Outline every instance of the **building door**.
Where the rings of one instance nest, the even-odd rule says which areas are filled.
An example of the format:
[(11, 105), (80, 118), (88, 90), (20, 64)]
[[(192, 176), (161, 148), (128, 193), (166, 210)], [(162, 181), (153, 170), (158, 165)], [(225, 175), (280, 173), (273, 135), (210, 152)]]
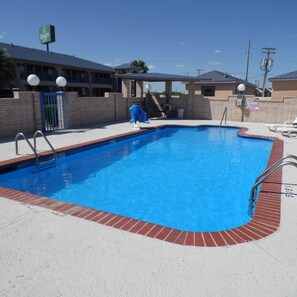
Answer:
[(41, 103), (42, 125), (43, 131), (49, 131), (65, 129), (67, 128), (66, 121), (66, 98), (65, 93), (59, 92), (61, 93), (41, 93), (41, 98), (40, 96)]

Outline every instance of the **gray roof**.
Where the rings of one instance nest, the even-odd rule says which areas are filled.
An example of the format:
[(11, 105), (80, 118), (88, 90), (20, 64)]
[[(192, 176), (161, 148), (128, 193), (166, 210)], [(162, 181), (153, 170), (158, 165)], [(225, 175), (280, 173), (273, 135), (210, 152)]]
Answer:
[(82, 69), (94, 70), (104, 72), (110, 72), (108, 73), (114, 72), (112, 68), (101, 64), (82, 59), (69, 55), (56, 53), (49, 51), (48, 53), (47, 51), (30, 48), (19, 46), (12, 44), (0, 43), (0, 48), (5, 49), (8, 55), (13, 59), (22, 61), (26, 61), (43, 63), (55, 65), (59, 65), (72, 67)]
[(170, 81), (181, 81), (186, 82), (193, 81), (197, 81), (197, 77), (168, 74), (156, 73), (131, 73), (127, 74), (116, 74), (115, 76), (123, 79), (127, 79), (145, 81), (153, 81), (157, 82)]
[(233, 83), (244, 84), (248, 86), (256, 87), (255, 85), (248, 82), (237, 77), (231, 75), (227, 73), (225, 73), (218, 71), (211, 71), (198, 76), (197, 75), (198, 84), (213, 83)]
[(126, 70), (130, 69), (141, 70), (141, 68), (136, 66), (131, 63), (126, 63), (119, 65), (113, 68), (116, 70)]
[(297, 71), (292, 71), (294, 72), (291, 72), (281, 75), (270, 78), (269, 77), (269, 81), (280, 80), (297, 80)]

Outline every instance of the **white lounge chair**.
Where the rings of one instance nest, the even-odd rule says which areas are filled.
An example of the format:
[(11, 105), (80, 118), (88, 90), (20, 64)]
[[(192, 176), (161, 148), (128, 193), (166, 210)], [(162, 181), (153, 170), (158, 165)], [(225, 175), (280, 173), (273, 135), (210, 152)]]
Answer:
[(270, 131), (275, 132), (281, 132), (281, 129), (290, 128), (294, 128), (296, 127), (297, 129), (297, 116), (294, 121), (285, 121), (284, 124), (266, 124), (266, 125)]
[(283, 136), (291, 137), (292, 138), (296, 138), (297, 136), (297, 127), (285, 127), (287, 128), (283, 127), (285, 128), (279, 128), (278, 131), (282, 133)]

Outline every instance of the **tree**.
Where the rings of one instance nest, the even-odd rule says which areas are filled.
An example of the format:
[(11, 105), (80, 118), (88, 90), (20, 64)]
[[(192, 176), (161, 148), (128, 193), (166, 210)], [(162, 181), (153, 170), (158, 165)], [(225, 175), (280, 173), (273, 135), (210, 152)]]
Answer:
[(3, 89), (10, 86), (13, 81), (14, 81), (15, 77), (15, 71), (14, 66), (10, 60), (5, 50), (0, 48), (0, 89)]
[(131, 62), (134, 66), (141, 68), (141, 73), (146, 73), (150, 70), (149, 69), (146, 65), (144, 61), (140, 60), (135, 60)]

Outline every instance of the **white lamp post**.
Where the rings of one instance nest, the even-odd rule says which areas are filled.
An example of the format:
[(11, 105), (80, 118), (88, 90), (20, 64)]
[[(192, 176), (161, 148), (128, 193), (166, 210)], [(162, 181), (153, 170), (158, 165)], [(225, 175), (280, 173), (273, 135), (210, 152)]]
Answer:
[(147, 95), (145, 101), (145, 109), (149, 117), (150, 117), (150, 107), (149, 103), (150, 97), (150, 91), (152, 88), (153, 87), (149, 84), (148, 83), (145, 87), (147, 91)]
[(61, 88), (65, 87), (67, 83), (67, 81), (63, 76), (59, 76), (58, 78), (57, 76), (56, 83), (60, 88)]
[[(244, 96), (240, 96), (243, 98), (237, 100), (241, 100), (241, 111), (242, 113), (241, 118), (241, 122), (243, 122), (244, 118)], [(244, 84), (239, 84), (238, 86), (238, 90), (239, 90), (241, 95), (242, 95), (245, 89), (246, 88)]]
[(33, 91), (34, 91), (34, 87), (39, 85), (40, 81), (39, 77), (38, 76), (34, 74), (31, 74), (27, 77), (27, 81), (29, 85), (33, 87)]
[(150, 91), (152, 88), (153, 87), (149, 84), (146, 85), (146, 89), (149, 93)]
[(65, 103), (64, 99), (65, 97), (62, 91), (62, 88), (66, 86), (67, 82), (67, 81), (63, 76), (59, 76), (58, 78), (57, 76), (56, 82), (57, 86), (61, 88), (61, 91), (57, 92), (57, 103), (58, 121), (58, 125), (59, 129), (65, 129), (66, 127), (65, 107)]
[(239, 84), (238, 87), (238, 89), (241, 93), (241, 95), (244, 90), (245, 92), (245, 88), (246, 88), (244, 84)]

